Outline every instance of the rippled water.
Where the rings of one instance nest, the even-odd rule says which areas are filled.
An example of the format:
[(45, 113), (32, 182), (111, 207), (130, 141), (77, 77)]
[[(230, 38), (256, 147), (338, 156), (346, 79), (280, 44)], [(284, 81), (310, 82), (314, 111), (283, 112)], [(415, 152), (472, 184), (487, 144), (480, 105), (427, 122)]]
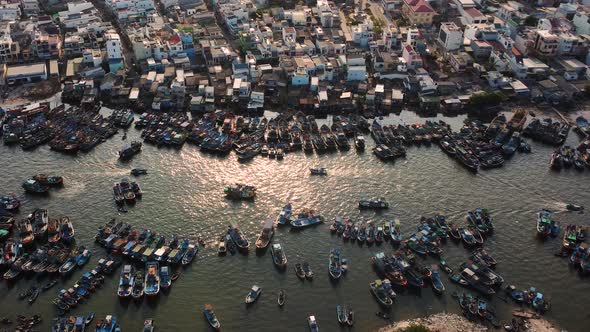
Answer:
[[(181, 150), (161, 149), (148, 145), (129, 163), (118, 162), (117, 152), (123, 144), (119, 134), (90, 153), (74, 157), (51, 152), (47, 145), (29, 153), (15, 147), (0, 146), (1, 192), (17, 192), (25, 200), (20, 214), (27, 214), (35, 208), (47, 208), (53, 216), (69, 215), (75, 224), (77, 243), (92, 247), (94, 257), (84, 270), (90, 270), (104, 250), (93, 242), (96, 228), (115, 216), (140, 228), (147, 227), (164, 233), (206, 238), (212, 244), (230, 222), (239, 224), (252, 242), (267, 217), (275, 218), (285, 202), (291, 202), (295, 209), (314, 208), (329, 219), (339, 214), (360, 221), (380, 221), (398, 217), (406, 234), (414, 230), (421, 216), (443, 211), (451, 221), (462, 222), (466, 211), (481, 206), (491, 209), (497, 230), (486, 242), (499, 263), (497, 269), (508, 283), (523, 287), (535, 286), (551, 298), (553, 306), (547, 317), (571, 331), (584, 331), (590, 326), (590, 317), (585, 309), (590, 282), (568, 267), (567, 261), (552, 255), (561, 246), (558, 239), (538, 242), (534, 236), (536, 210), (543, 207), (563, 211), (566, 201), (590, 206), (590, 171), (579, 173), (574, 170), (551, 172), (548, 166), (549, 147), (532, 142), (533, 154), (517, 154), (501, 168), (472, 174), (436, 147), (409, 147), (407, 159), (383, 164), (370, 153), (373, 142), (368, 140), (367, 152), (358, 155), (355, 151), (322, 155), (288, 154), (282, 162), (259, 157), (246, 164), (238, 163), (234, 154), (221, 158), (201, 153), (196, 147), (187, 144)], [(378, 251), (392, 251), (390, 244), (369, 247), (343, 241), (328, 231), (328, 224), (298, 232), (280, 228), (274, 237), (284, 245), (290, 265), (285, 273), (274, 269), (269, 253), (218, 257), (215, 248), (204, 248), (168, 293), (151, 302), (121, 302), (115, 297), (118, 273), (107, 279), (105, 286), (71, 313), (80, 315), (94, 310), (99, 317), (110, 313), (119, 317), (123, 331), (140, 331), (144, 318), (154, 318), (159, 331), (190, 330), (204, 331), (207, 327), (200, 310), (205, 302), (213, 305), (225, 331), (251, 331), (306, 330), (306, 315), (315, 314), (323, 331), (339, 331), (335, 309), (336, 303), (351, 303), (356, 313), (354, 331), (370, 331), (387, 324), (373, 314), (380, 309), (368, 289), (368, 283), (376, 278), (368, 258)], [(449, 294), (457, 288), (447, 281), (447, 294), (436, 297), (431, 289), (409, 290), (399, 295), (392, 309), (392, 321), (443, 311), (458, 312), (458, 306)], [(57, 314), (51, 302), (60, 287), (41, 295), (32, 306), (16, 299), (18, 293), (33, 284), (46, 282), (32, 277), (10, 285), (4, 282), (0, 288), (2, 315), (13, 316), (17, 313), (41, 313), (44, 318), (43, 330), (48, 330), (50, 318)], [(126, 176), (133, 167), (148, 168), (150, 175), (138, 178), (145, 195), (127, 214), (119, 215), (112, 201), (111, 188), (113, 182)], [(45, 197), (24, 196), (20, 184), (25, 178), (39, 172), (62, 174), (66, 179), (66, 186)], [(327, 270), (328, 253), (331, 247), (341, 247), (350, 264), (349, 273), (338, 283), (330, 282)], [(234, 182), (244, 182), (258, 187), (258, 197), (252, 202), (230, 202), (223, 197), (222, 186)], [(385, 196), (391, 204), (389, 211), (382, 213), (360, 211), (356, 208), (359, 197)], [(444, 257), (454, 268), (467, 258), (468, 251), (450, 242), (444, 246)], [(316, 275), (312, 282), (301, 282), (292, 271), (296, 261), (309, 261)], [(260, 300), (251, 307), (245, 307), (243, 299), (253, 283), (264, 288)], [(557, 211), (556, 216), (563, 223), (589, 224), (585, 215)], [(425, 121), (410, 112), (384, 119), (388, 123)], [(494, 297), (493, 302), (501, 318), (507, 319), (513, 306)], [(329, 177), (311, 177), (307, 168), (317, 166), (328, 167)], [(281, 309), (275, 303), (279, 288), (287, 290), (287, 304)], [(57, 286), (71, 286), (83, 271), (77, 271), (73, 276), (60, 282)], [(465, 117), (443, 118), (457, 130)], [(139, 137), (139, 131), (130, 128), (128, 140)], [(567, 141), (574, 146), (579, 141), (573, 132)]]

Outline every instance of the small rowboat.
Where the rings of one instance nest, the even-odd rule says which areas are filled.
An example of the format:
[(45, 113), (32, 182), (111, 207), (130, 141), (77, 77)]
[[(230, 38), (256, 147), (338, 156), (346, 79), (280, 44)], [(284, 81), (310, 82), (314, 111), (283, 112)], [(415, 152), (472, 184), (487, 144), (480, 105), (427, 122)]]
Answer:
[(277, 301), (278, 305), (282, 307), (284, 305), (286, 298), (286, 293), (285, 291), (281, 289), (278, 294), (278, 296)]

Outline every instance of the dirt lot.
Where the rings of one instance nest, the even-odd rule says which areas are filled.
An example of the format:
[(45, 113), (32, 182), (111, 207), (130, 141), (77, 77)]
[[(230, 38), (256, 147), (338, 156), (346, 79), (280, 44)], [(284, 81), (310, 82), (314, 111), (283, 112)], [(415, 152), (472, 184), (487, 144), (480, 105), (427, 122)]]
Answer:
[(1, 88), (1, 97), (0, 102), (3, 104), (23, 104), (28, 102), (32, 102), (47, 98), (57, 93), (61, 88), (60, 82), (56, 79), (49, 79), (49, 80), (36, 83), (32, 83), (18, 86), (9, 86)]

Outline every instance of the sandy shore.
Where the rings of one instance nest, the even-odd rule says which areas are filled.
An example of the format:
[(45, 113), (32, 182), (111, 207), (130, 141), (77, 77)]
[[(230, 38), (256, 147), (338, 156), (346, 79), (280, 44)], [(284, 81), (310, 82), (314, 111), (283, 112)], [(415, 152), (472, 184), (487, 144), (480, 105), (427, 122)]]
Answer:
[[(462, 316), (456, 314), (444, 313), (439, 313), (427, 317), (401, 321), (387, 327), (382, 328), (377, 332), (402, 332), (411, 325), (416, 324), (424, 325), (434, 332), (474, 332), (491, 331), (495, 330), (494, 328), (485, 326), (471, 322)], [(549, 322), (540, 318), (538, 319), (528, 319), (528, 325), (529, 327), (528, 332), (558, 332), (562, 331), (555, 327)]]

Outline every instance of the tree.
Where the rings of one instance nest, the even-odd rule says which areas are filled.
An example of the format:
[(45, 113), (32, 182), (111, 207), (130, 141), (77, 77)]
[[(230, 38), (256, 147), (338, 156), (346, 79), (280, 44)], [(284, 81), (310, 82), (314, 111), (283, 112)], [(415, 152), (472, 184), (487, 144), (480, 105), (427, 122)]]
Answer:
[(494, 92), (485, 92), (472, 95), (469, 100), (469, 104), (474, 107), (483, 106), (495, 106), (505, 99), (504, 94), (498, 91)]

